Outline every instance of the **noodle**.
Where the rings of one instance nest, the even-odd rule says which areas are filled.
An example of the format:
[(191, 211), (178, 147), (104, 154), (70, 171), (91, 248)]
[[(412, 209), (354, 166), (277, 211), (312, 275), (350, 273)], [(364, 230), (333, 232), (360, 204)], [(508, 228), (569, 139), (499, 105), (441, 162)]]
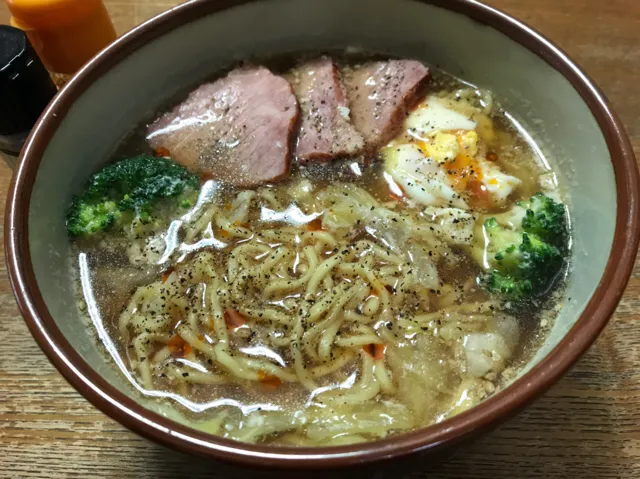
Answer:
[[(190, 385), (214, 385), (248, 381), (260, 383), (265, 378), (273, 377), (288, 383), (297, 383), (311, 392), (318, 390), (318, 380), (355, 367), (359, 378), (355, 383), (315, 395), (317, 401), (339, 401), (344, 404), (362, 404), (381, 393), (392, 394), (395, 390), (393, 377), (383, 361), (374, 359), (362, 350), (371, 345), (384, 345), (387, 329), (382, 327), (382, 334), (366, 325), (388, 320), (393, 310), (392, 298), (382, 278), (392, 276), (396, 284), (412, 285), (401, 257), (368, 240), (350, 241), (338, 238), (329, 231), (296, 233), (294, 228), (261, 229), (259, 236), (247, 227), (237, 225), (237, 221), (246, 221), (253, 205), (265, 201), (270, 208), (281, 207), (273, 191), (262, 190), (259, 195), (238, 194), (228, 214), (214, 206), (208, 206), (198, 219), (188, 225), (185, 237), (193, 241), (211, 231), (210, 221), (236, 243), (220, 264), (220, 256), (210, 251), (200, 253), (174, 270), (165, 282), (160, 281), (137, 289), (120, 316), (119, 329), (133, 340), (138, 361), (133, 361), (145, 387), (153, 387), (154, 376), (165, 376), (188, 393)], [(248, 355), (239, 343), (241, 337), (252, 337), (264, 324), (271, 331), (260, 340), (276, 356), (259, 358)], [(189, 361), (176, 368), (169, 344), (174, 336), (189, 346)], [(235, 310), (246, 318), (243, 336), (229, 328), (226, 319), (227, 310)], [(151, 311), (173, 320), (159, 323), (164, 334), (151, 335), (145, 331), (150, 320), (146, 312)], [(429, 321), (431, 313), (416, 316), (414, 320), (419, 323)], [(149, 355), (155, 344), (161, 345), (155, 355)], [(208, 372), (193, 368), (196, 364)]]
[[(218, 384), (231, 381), (261, 381), (261, 377), (276, 377), (285, 382), (298, 382), (311, 392), (318, 388), (315, 380), (338, 372), (353, 362), (356, 353), (361, 359), (361, 380), (346, 391), (341, 391), (340, 398), (349, 403), (366, 401), (382, 390), (388, 393), (394, 390), (391, 377), (382, 363), (376, 365), (361, 349), (371, 344), (383, 344), (373, 328), (351, 327), (351, 322), (365, 323), (374, 322), (388, 315), (391, 307), (390, 294), (374, 272), (374, 268), (397, 268), (403, 260), (370, 241), (362, 240), (353, 243), (338, 239), (328, 231), (297, 234), (290, 228), (266, 229), (258, 237), (249, 229), (232, 225), (239, 221), (246, 221), (253, 201), (263, 199), (271, 208), (280, 206), (273, 192), (264, 190), (257, 196), (240, 193), (233, 202), (229, 218), (213, 205), (188, 227), (187, 239), (197, 240), (196, 228), (202, 236), (211, 230), (206, 218), (231, 237), (242, 240), (226, 255), (226, 266), (216, 271), (217, 260), (211, 252), (200, 253), (174, 271), (164, 284), (160, 281), (138, 289), (120, 316), (119, 327), (122, 332), (133, 336), (137, 357), (148, 356), (150, 339), (165, 345), (171, 338), (167, 335), (150, 337), (148, 333), (137, 333), (149, 318), (140, 312), (158, 309), (167, 317), (176, 317), (176, 310), (188, 312), (177, 327), (170, 322), (163, 323), (166, 333), (175, 335), (191, 347), (191, 356), (202, 358), (201, 364), (210, 364), (221, 373), (203, 373), (183, 364), (180, 370), (188, 370), (188, 374), (179, 374), (171, 362), (171, 350), (165, 346), (150, 359), (137, 362), (138, 371), (146, 388), (153, 385), (151, 368), (177, 382), (192, 384)], [(276, 329), (262, 339), (272, 351), (282, 350), (280, 358), (289, 354), (292, 359), (291, 369), (268, 358), (258, 359), (249, 356), (237, 347), (225, 319), (225, 311), (230, 307), (247, 317), (249, 330), (265, 323)], [(260, 294), (262, 301), (246, 301), (247, 295)], [(188, 291), (203, 301), (187, 301)], [(263, 243), (263, 237), (278, 241), (274, 244)], [(161, 306), (156, 304), (158, 296), (166, 298)]]

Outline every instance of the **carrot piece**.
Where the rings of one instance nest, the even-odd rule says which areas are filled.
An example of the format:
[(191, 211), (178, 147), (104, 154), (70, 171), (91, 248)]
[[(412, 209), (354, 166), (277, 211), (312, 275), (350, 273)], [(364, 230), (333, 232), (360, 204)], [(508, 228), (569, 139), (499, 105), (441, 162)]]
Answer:
[(221, 230), (220, 232), (220, 236), (224, 238), (231, 236), (231, 232), (230, 234), (229, 231), (225, 230)]
[(403, 201), (404, 199), (404, 195), (401, 196), (396, 194), (395, 193), (390, 191), (389, 194), (390, 198), (396, 201)]
[(207, 181), (215, 179), (214, 173), (208, 170), (205, 170), (200, 173), (200, 181), (201, 185), (207, 182)]
[(384, 359), (384, 355), (386, 348), (383, 344), (374, 343), (368, 344), (363, 346), (363, 350), (368, 354), (375, 360), (380, 360)]
[(175, 270), (176, 269), (172, 266), (171, 266), (168, 268), (162, 274), (161, 279), (163, 284), (166, 282), (169, 277)]
[(395, 183), (395, 187), (398, 189), (399, 193), (392, 190), (394, 189), (390, 188), (389, 190), (389, 196), (393, 199), (397, 201), (402, 201), (406, 198), (406, 193), (402, 186)]
[(307, 231), (321, 231), (323, 230), (322, 223), (322, 219), (321, 217), (317, 217), (305, 225)]
[(153, 153), (155, 157), (170, 157), (170, 152), (167, 148), (163, 147), (159, 147), (154, 149)]
[(242, 314), (237, 311), (233, 309), (229, 308), (224, 313), (224, 319), (226, 324), (229, 329), (233, 330), (237, 329), (242, 326), (246, 323), (246, 318)]
[(176, 334), (170, 338), (167, 344), (170, 354), (175, 358), (181, 358), (186, 356), (190, 354), (192, 350), (191, 346), (180, 336)]
[(261, 370), (258, 373), (258, 378), (262, 387), (268, 390), (275, 390), (281, 386), (282, 380), (278, 377)]

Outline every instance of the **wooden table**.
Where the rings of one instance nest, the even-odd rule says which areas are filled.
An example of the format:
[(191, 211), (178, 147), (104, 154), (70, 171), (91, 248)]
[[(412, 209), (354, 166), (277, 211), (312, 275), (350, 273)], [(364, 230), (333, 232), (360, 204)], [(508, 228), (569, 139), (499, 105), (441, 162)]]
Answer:
[[(639, 478), (640, 472), (640, 267), (638, 262), (628, 288), (615, 317), (594, 346), (573, 370), (544, 397), (518, 417), (457, 455), (452, 461), (435, 471), (414, 472), (411, 478), (595, 478)], [(17, 310), (2, 261), (0, 282), (0, 477), (113, 477), (121, 478), (240, 477), (219, 466), (185, 456), (148, 443), (99, 412), (65, 382), (41, 352), (29, 333)], [(624, 122), (633, 141), (636, 155), (640, 158), (640, 0), (491, 0), (492, 4), (527, 22), (557, 43), (582, 65), (607, 95)], [(124, 32), (138, 23), (178, 3), (174, 0), (106, 0), (107, 5), (119, 32)], [(6, 193), (12, 172), (0, 165), (0, 190)], [(9, 17), (3, 4), (0, 8), (0, 21), (5, 24)], [(5, 198), (2, 194), (0, 211), (3, 215)]]

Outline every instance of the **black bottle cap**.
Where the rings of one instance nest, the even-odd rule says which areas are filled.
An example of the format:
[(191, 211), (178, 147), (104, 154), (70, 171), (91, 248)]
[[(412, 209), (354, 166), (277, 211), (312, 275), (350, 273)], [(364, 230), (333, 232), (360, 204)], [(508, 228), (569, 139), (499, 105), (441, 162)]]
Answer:
[(6, 25), (0, 25), (0, 135), (11, 135), (29, 131), (34, 125), (38, 118), (57, 91), (56, 87), (43, 64), (36, 54), (23, 31)]

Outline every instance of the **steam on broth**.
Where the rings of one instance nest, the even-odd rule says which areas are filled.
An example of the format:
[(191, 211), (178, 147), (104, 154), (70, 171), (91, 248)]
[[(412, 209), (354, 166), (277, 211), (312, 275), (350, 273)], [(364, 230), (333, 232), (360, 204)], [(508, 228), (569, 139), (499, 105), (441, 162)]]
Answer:
[(105, 326), (107, 347), (142, 393), (171, 399), (175, 412), (195, 428), (237, 440), (282, 445), (335, 445), (368, 441), (442, 421), (479, 403), (514, 377), (551, 325), (569, 257), (568, 222), (555, 175), (514, 128), (493, 95), (411, 60), (337, 56), (299, 59), (264, 67), (240, 67), (192, 92), (187, 99), (134, 134), (120, 146), (112, 164), (91, 178), (85, 193), (72, 202), (67, 223), (82, 285), (78, 292), (81, 310), (91, 306), (92, 320)]

